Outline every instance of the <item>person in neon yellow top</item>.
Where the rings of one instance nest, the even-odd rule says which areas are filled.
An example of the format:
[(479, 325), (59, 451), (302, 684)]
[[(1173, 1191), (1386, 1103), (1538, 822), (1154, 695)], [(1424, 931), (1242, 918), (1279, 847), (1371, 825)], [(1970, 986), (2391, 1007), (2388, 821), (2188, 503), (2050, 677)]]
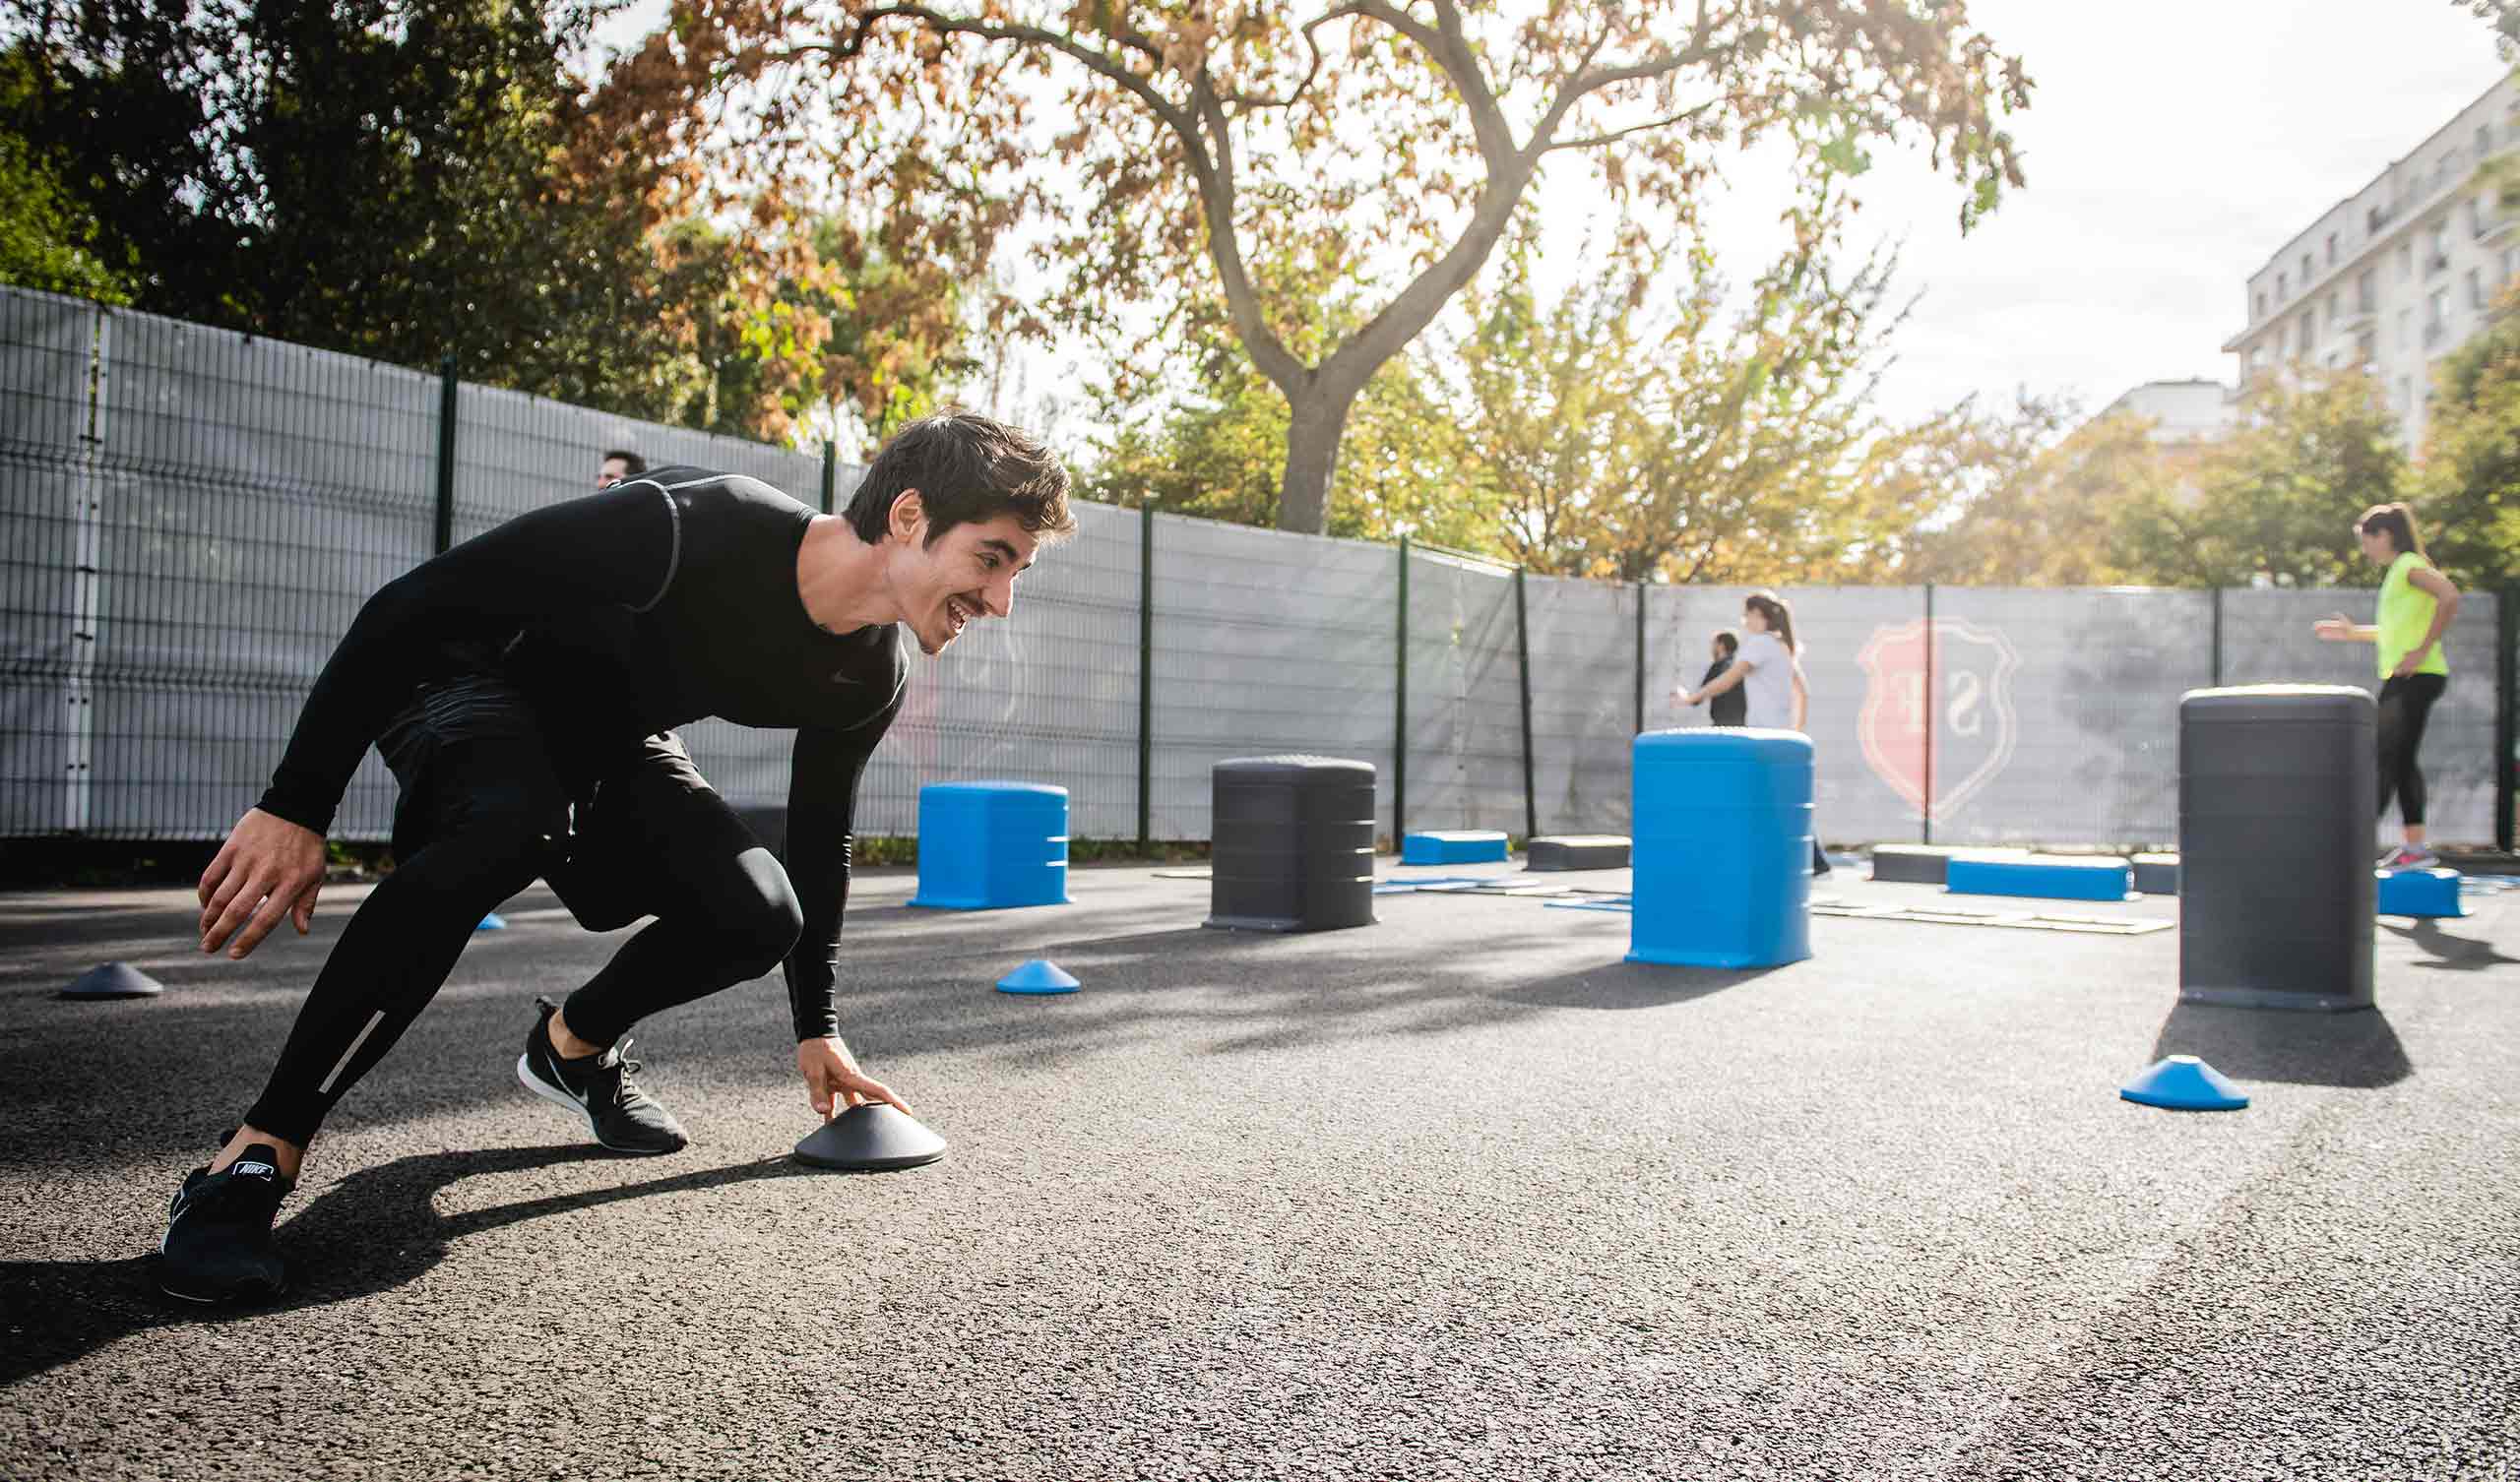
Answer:
[(2371, 506), (2354, 525), (2365, 557), (2387, 568), (2378, 596), (2376, 625), (2356, 625), (2340, 613), (2319, 621), (2314, 630), (2323, 641), (2374, 643), (2381, 686), (2378, 698), (2378, 809), (2384, 818), (2394, 794), (2401, 810), (2404, 842), (2380, 856), (2383, 869), (2427, 868), (2439, 860), (2426, 845), (2426, 788), (2417, 758), (2430, 709), (2446, 689), (2448, 667), (2440, 641), (2461, 605), (2459, 589), (2426, 558), (2409, 504)]

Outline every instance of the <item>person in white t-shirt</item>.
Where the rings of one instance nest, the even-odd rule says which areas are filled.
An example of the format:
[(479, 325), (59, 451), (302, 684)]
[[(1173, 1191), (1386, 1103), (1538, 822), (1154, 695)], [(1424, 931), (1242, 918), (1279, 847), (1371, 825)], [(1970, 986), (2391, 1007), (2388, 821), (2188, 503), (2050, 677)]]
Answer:
[[(1792, 607), (1772, 591), (1761, 590), (1744, 598), (1743, 635), (1734, 663), (1713, 682), (1679, 697), (1692, 708), (1738, 686), (1746, 697), (1745, 726), (1803, 731), (1807, 712), (1808, 689), (1799, 659), (1800, 647), (1794, 637)], [(1827, 874), (1831, 868), (1815, 836), (1813, 843), (1813, 874)]]

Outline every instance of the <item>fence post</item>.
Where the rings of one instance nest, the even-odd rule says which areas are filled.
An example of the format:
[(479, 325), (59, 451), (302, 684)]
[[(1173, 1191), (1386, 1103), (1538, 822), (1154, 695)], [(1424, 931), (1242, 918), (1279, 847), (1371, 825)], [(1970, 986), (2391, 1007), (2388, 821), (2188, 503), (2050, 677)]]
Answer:
[(2514, 608), (2520, 601), (2520, 587), (2506, 587), (2496, 593), (2497, 636), (2495, 684), (2494, 796), (2494, 836), (2496, 848), (2506, 853), (2513, 851), (2515, 835), (2515, 770), (2520, 770), (2520, 758), (2514, 758), (2515, 745), (2520, 745), (2520, 734), (2515, 734), (2515, 726), (2520, 726), (2520, 714), (2515, 714), (2515, 664), (2520, 662), (2520, 611)]
[(81, 390), (84, 402), (76, 469), (71, 476), (73, 540), (67, 665), (62, 688), (66, 748), (62, 831), (68, 834), (86, 834), (96, 824), (94, 791), (95, 724), (94, 680), (102, 633), (104, 561), (101, 498), (104, 482), (97, 468), (108, 433), (107, 417), (112, 368), (112, 310), (94, 304)]
[(1525, 568), (1518, 564), (1515, 571), (1515, 592), (1521, 710), (1522, 766), (1526, 810), (1525, 841), (1538, 834), (1533, 729), (1533, 706)]
[(836, 469), (837, 463), (835, 444), (827, 440), (824, 446), (820, 493), (821, 513), (828, 516), (835, 512), (836, 496)]
[(1938, 707), (1937, 703), (1935, 663), (1936, 641), (1934, 584), (1929, 582), (1923, 585), (1923, 684), (1922, 701), (1923, 741), (1922, 752), (1922, 805), (1921, 809), (1922, 843), (1931, 845), (1934, 800), (1933, 775), (1933, 748)]
[(450, 351), (442, 357), (438, 438), (434, 552), (444, 553), (453, 544), (455, 469), (459, 393), (456, 355)]
[(2211, 588), (2211, 645), (2210, 677), (2211, 687), (2220, 688), (2224, 682), (2224, 636), (2225, 614), (2224, 589), (2218, 586)]
[(1637, 603), (1635, 629), (1635, 733), (1642, 734), (1646, 728), (1647, 646), (1647, 608), (1649, 585), (1641, 581), (1637, 587)]
[(1410, 556), (1410, 536), (1404, 532), (1400, 538), (1397, 612), (1395, 736), (1393, 778), (1394, 819), (1393, 840), (1396, 850), (1404, 844), (1405, 829), (1408, 730), (1407, 687), (1408, 683), (1408, 626)]
[(1139, 646), (1137, 836), (1140, 853), (1151, 851), (1153, 632), (1155, 525), (1154, 496), (1142, 493), (1140, 544), (1141, 561)]

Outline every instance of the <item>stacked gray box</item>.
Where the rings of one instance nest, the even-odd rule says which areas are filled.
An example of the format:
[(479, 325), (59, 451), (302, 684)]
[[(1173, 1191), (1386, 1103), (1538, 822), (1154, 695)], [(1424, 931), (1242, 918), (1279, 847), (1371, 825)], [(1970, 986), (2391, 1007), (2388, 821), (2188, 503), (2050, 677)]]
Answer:
[(1234, 759), (1217, 763), (1213, 770), (1212, 913), (1204, 925), (1219, 928), (1297, 932), (1372, 925), (1375, 768), (1364, 762), (1297, 755)]

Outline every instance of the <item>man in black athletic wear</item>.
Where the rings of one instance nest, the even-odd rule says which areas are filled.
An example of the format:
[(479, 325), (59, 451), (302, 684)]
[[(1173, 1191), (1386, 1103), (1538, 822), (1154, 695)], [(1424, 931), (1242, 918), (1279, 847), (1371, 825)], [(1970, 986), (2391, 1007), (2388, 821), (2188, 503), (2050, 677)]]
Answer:
[[(200, 882), (202, 950), (243, 958), (284, 918), (307, 932), (322, 881), (325, 833), (355, 766), (373, 741), (402, 784), (392, 839), (398, 867), (355, 911), (310, 991), (266, 1088), (213, 1161), (188, 1177), (170, 1207), (158, 1282), (171, 1295), (210, 1304), (277, 1293), (284, 1284), (270, 1226), (321, 1120), (426, 1007), (485, 912), (541, 875), (586, 927), (601, 931), (656, 917), (563, 1004), (542, 1000), (516, 1066), (524, 1086), (582, 1117), (595, 1141), (619, 1153), (671, 1153), (687, 1142), (673, 1116), (636, 1085), (626, 1030), (641, 1019), (785, 965), (801, 1078), (818, 1113), (898, 1096), (862, 1072), (839, 1033), (834, 985), (855, 789), (868, 757), (899, 710), (908, 675), (895, 625), (935, 654), (975, 618), (1009, 615), (1015, 582), (1041, 544), (1073, 531), (1065, 470), (1037, 441), (989, 419), (956, 412), (915, 422), (880, 451), (844, 517), (820, 516), (758, 480), (675, 466), (634, 476), (594, 495), (526, 514), (412, 570), (372, 596), (317, 680), (270, 787), (238, 823)], [(700, 775), (670, 728), (706, 716), (795, 731), (784, 868)]]

